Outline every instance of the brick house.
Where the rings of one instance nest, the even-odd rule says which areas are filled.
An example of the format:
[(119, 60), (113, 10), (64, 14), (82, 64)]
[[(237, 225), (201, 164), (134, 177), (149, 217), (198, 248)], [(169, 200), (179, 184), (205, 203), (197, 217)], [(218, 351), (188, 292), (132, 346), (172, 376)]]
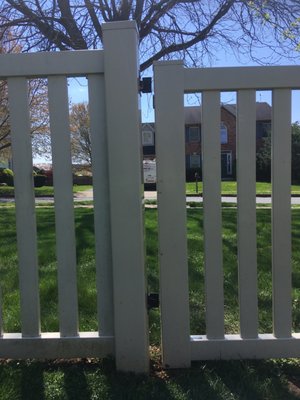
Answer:
[[(235, 104), (221, 104), (221, 124), (220, 128), (221, 154), (222, 178), (230, 180), (234, 175), (236, 156), (236, 111), (237, 109)], [(187, 179), (193, 179), (196, 170), (201, 170), (201, 107), (185, 107), (185, 119), (186, 167)], [(269, 132), (271, 125), (271, 106), (265, 102), (256, 102), (256, 125), (257, 149), (261, 146), (262, 140)], [(155, 159), (155, 127), (154, 123), (146, 123), (142, 125), (142, 139), (144, 159)]]

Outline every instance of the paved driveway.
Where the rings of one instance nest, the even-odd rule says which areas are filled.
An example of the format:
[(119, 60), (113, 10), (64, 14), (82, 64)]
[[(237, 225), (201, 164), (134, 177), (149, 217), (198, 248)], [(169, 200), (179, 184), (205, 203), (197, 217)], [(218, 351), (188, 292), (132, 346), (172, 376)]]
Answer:
[[(259, 204), (271, 204), (271, 197), (269, 196), (267, 197), (256, 197), (256, 203)], [(189, 196), (185, 198), (187, 202), (199, 202), (199, 203), (203, 202), (203, 197), (201, 196)], [(222, 202), (227, 203), (237, 203), (237, 199), (236, 197), (226, 196), (222, 196)], [(152, 191), (154, 192), (144, 192), (145, 194), (145, 199), (152, 200), (156, 200), (157, 198), (157, 192)], [(291, 200), (291, 204), (300, 204), (300, 197), (292, 197)]]

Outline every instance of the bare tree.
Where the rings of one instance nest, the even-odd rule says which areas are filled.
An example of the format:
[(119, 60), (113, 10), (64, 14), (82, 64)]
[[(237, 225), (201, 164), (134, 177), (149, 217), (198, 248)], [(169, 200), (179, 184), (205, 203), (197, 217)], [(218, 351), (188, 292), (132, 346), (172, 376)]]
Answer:
[[(41, 79), (36, 79), (28, 81), (28, 94), (31, 125), (31, 134), (34, 139), (33, 142), (33, 150), (35, 154), (39, 154), (43, 153), (49, 141), (48, 126), (48, 118), (47, 87), (45, 80)], [(9, 112), (8, 89), (6, 80), (2, 80), (0, 83), (0, 155), (5, 158), (10, 158), (11, 136)], [(11, 31), (6, 30), (6, 33), (1, 35), (0, 48), (0, 54), (9, 53), (20, 53), (22, 49), (18, 42), (18, 41)]]
[(134, 0), (33, 0), (29, 1), (17, 0), (2, 0), (0, 8), (2, 30), (13, 27), (21, 38), (23, 51), (38, 50), (61, 50), (97, 48), (101, 47), (102, 37), (101, 23), (105, 22), (134, 19), (137, 23), (140, 39), (141, 70), (147, 69), (155, 60), (183, 57), (189, 65), (201, 65), (203, 57), (216, 56), (219, 49), (230, 48), (238, 54), (246, 54), (251, 58), (255, 58), (254, 49), (261, 47), (268, 48), (268, 58), (255, 60), (262, 63), (270, 61), (270, 50), (273, 55), (286, 55), (288, 50), (300, 49), (299, 43), (300, 9), (299, 0)]
[(92, 160), (91, 151), (90, 124), (89, 112), (87, 103), (78, 103), (71, 106), (70, 115), (71, 147), (72, 145), (72, 157), (74, 162), (84, 163), (90, 165)]

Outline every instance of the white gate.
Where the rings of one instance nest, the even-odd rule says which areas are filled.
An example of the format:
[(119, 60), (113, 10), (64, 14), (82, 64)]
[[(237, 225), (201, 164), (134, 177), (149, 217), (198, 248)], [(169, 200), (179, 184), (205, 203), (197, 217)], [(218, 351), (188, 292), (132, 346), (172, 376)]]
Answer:
[[(157, 62), (155, 66), (155, 105), (159, 238), (159, 249), (162, 341), (163, 363), (171, 367), (188, 367), (191, 360), (282, 357), (300, 356), (300, 333), (292, 334), (291, 235), (291, 89), (300, 89), (300, 70), (299, 66), (283, 67), (265, 67), (185, 69), (182, 62)], [(206, 299), (206, 335), (191, 336), (189, 324), (189, 298), (186, 225), (184, 117), (184, 93), (202, 92), (202, 133), (204, 240), (205, 293)], [(240, 335), (224, 335), (224, 312), (221, 199), (220, 91), (237, 91), (238, 100), (237, 133), (238, 227), (238, 248)], [(258, 334), (256, 222), (256, 90), (272, 90), (272, 257), (273, 293), (273, 333)]]
[[(138, 85), (137, 33), (135, 22), (127, 22), (103, 24), (104, 51), (79, 51), (52, 53), (20, 54), (0, 55), (0, 79), (7, 79), (8, 87), (14, 172), (21, 309), (21, 334), (2, 332), (0, 311), (0, 358), (44, 358), (99, 357), (111, 354), (115, 356), (118, 369), (147, 373), (149, 367), (147, 314), (144, 272), (143, 230), (140, 119)], [(96, 260), (99, 332), (78, 332), (78, 313), (74, 219), (67, 83), (67, 77), (86, 76), (88, 80), (93, 169)], [(48, 96), (53, 163), (58, 277), (59, 321), (60, 331), (56, 333), (40, 332), (40, 317), (35, 205), (32, 170), (32, 162), (27, 81), (31, 78), (46, 78), (48, 82)], [(124, 181), (124, 176), (130, 177), (130, 181)]]

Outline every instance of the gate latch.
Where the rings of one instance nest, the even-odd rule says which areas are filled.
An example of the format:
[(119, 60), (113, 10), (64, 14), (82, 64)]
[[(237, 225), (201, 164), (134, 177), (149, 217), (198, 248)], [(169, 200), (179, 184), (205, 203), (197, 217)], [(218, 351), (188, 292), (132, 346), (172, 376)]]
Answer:
[(139, 91), (143, 93), (151, 93), (152, 91), (152, 78), (150, 77), (143, 77), (139, 82)]
[(159, 308), (160, 304), (159, 299), (159, 294), (157, 293), (149, 293), (147, 296), (147, 304), (148, 312), (151, 309), (155, 308)]

